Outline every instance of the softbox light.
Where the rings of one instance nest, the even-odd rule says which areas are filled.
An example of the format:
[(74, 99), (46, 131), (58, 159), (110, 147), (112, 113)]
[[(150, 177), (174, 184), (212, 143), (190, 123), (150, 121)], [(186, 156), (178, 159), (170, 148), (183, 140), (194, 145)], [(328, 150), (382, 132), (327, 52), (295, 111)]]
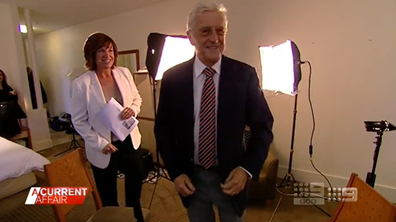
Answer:
[(300, 52), (296, 44), (292, 40), (288, 40), (283, 43), (276, 46), (259, 46), (262, 72), (262, 89), (265, 90), (278, 92), (290, 95), (295, 95), (298, 90), (298, 85), (301, 80), (301, 67)]
[(155, 80), (161, 80), (165, 71), (174, 66), (190, 59), (194, 56), (195, 51), (195, 47), (191, 44), (189, 40), (186, 36), (176, 35), (168, 35), (157, 33), (150, 33), (148, 37), (148, 46), (146, 60), (146, 65), (149, 75)]

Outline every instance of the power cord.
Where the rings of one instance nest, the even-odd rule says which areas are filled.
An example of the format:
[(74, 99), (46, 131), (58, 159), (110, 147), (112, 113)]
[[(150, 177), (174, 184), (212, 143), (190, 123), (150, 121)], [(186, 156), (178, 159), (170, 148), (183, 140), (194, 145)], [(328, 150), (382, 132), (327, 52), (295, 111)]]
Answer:
[[(313, 140), (316, 127), (316, 123), (315, 118), (314, 111), (311, 98), (311, 86), (312, 80), (311, 82), (312, 76), (312, 67), (310, 62), (308, 61), (301, 61), (300, 65), (301, 64), (308, 64), (309, 68), (308, 83), (308, 99), (310, 107), (312, 119), (312, 129), (310, 138), (309, 149), (310, 162), (313, 167), (319, 174), (323, 176), (328, 183), (331, 189), (332, 190), (333, 190), (333, 186), (332, 185), (326, 176), (317, 169), (313, 161)], [(287, 194), (283, 192), (280, 192), (278, 188), (276, 188), (277, 192), (282, 195), (289, 196), (294, 196), (294, 194)], [(323, 197), (321, 198), (327, 199), (327, 197)], [(303, 194), (305, 193), (303, 192), (299, 192)]]
[(309, 151), (310, 161), (313, 167), (319, 174), (323, 176), (328, 183), (331, 189), (332, 190), (333, 190), (333, 186), (332, 185), (326, 176), (317, 169), (313, 161), (313, 139), (316, 127), (316, 123), (314, 113), (314, 111), (311, 98), (311, 87), (312, 71), (312, 67), (310, 62), (308, 61), (303, 61), (302, 64), (308, 63), (307, 64), (309, 65), (309, 69), (308, 88), (308, 99), (310, 107), (312, 118), (312, 129), (310, 138)]
[[(322, 176), (323, 176), (329, 185), (331, 191), (334, 191), (333, 187), (331, 183), (327, 177), (321, 172), (318, 170), (314, 163), (313, 158), (313, 139), (316, 127), (316, 123), (315, 118), (314, 111), (311, 98), (311, 87), (312, 71), (312, 67), (310, 62), (308, 61), (304, 61), (300, 64), (305, 64), (306, 62), (309, 66), (309, 70), (308, 87), (308, 100), (310, 107), (312, 119), (312, 129), (310, 139), (309, 147), (309, 151), (310, 161), (313, 168)], [(319, 198), (324, 198), (325, 200), (329, 200), (329, 198), (334, 202), (338, 202), (337, 199), (334, 199), (330, 197), (325, 197), (321, 197)], [(331, 215), (324, 211), (324, 210), (313, 204), (316, 207), (326, 214), (330, 217), (331, 217)]]
[[(301, 61), (299, 65), (307, 63), (309, 65), (308, 92), (308, 99), (310, 106), (312, 118), (312, 122), (313, 124), (310, 139), (309, 147), (309, 151), (310, 161), (314, 169), (321, 175), (325, 178), (329, 185), (332, 191), (334, 191), (334, 190), (330, 182), (325, 175), (318, 170), (314, 164), (313, 159), (313, 140), (314, 134), (316, 127), (314, 112), (311, 97), (311, 87), (312, 71), (312, 67), (309, 61)], [(329, 197), (322, 196), (318, 194), (303, 192), (305, 191), (297, 188), (293, 188), (296, 193), (292, 194), (287, 194), (284, 192), (280, 192), (280, 191), (276, 185), (276, 190), (281, 196), (282, 194), (281, 199), (285, 196), (296, 197), (310, 199), (309, 197), (314, 197), (321, 198), (326, 200), (330, 200), (329, 199)], [(312, 201), (310, 201), (310, 205), (311, 204), (318, 209), (328, 216), (331, 217), (331, 215), (324, 210), (318, 206)], [(281, 200), (279, 200), (274, 212), (276, 212), (280, 204)], [(330, 199), (334, 202), (338, 202), (336, 198), (332, 199)], [(274, 213), (269, 221), (272, 222), (274, 215)]]

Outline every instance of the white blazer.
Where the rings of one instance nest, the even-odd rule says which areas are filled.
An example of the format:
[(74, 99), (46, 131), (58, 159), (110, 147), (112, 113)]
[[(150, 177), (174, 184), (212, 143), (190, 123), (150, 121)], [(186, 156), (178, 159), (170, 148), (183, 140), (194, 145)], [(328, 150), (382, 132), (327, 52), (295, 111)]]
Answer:
[[(72, 122), (76, 130), (85, 141), (85, 148), (88, 161), (97, 167), (103, 169), (108, 166), (110, 159), (110, 154), (103, 154), (102, 150), (111, 140), (111, 132), (96, 116), (99, 111), (107, 104), (98, 78), (95, 71), (88, 71), (74, 80), (72, 84), (72, 112), (71, 110)], [(130, 107), (134, 110), (136, 115), (140, 112), (140, 108), (142, 100), (129, 69), (122, 67), (115, 67), (112, 71), (113, 76), (122, 96), (124, 107)], [(137, 126), (131, 133), (132, 142), (135, 149), (139, 148), (141, 141), (141, 135)]]

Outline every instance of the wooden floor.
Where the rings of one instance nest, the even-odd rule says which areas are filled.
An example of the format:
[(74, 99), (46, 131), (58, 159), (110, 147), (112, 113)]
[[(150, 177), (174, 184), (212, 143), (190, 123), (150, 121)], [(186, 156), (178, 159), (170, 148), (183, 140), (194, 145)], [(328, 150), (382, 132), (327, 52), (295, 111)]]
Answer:
[[(150, 211), (150, 222), (188, 222), (185, 208), (183, 207), (179, 197), (175, 190), (173, 183), (165, 179), (161, 179), (158, 184), (157, 188), (154, 192), (154, 184), (145, 183), (143, 187), (142, 198), (142, 207), (147, 208), (150, 204), (151, 196), (154, 193), (154, 197)], [(56, 222), (51, 206), (26, 206), (23, 204), (29, 191), (24, 191), (8, 198), (0, 201), (0, 222), (30, 222), (34, 221), (47, 222)], [(305, 206), (294, 206), (292, 197), (284, 197), (280, 204), (272, 222), (324, 222), (330, 219), (328, 216), (318, 209), (311, 205)], [(265, 222), (269, 221), (274, 211), (280, 197), (279, 194), (274, 202), (269, 206), (265, 206), (265, 202), (254, 202), (250, 203), (245, 216), (245, 222)], [(84, 204), (76, 207), (69, 216), (69, 221), (78, 222), (85, 222), (94, 211), (94, 206), (92, 198), (88, 198)], [(67, 143), (41, 152), (40, 153), (51, 161), (59, 157), (53, 156), (60, 152), (68, 149), (70, 144)], [(327, 203), (321, 207), (328, 213), (332, 214), (336, 207), (335, 203)], [(120, 204), (124, 202), (123, 197), (124, 180), (119, 178), (119, 188)], [(45, 178), (38, 178), (38, 186), (46, 186)], [(79, 141), (82, 146), (83, 141)]]

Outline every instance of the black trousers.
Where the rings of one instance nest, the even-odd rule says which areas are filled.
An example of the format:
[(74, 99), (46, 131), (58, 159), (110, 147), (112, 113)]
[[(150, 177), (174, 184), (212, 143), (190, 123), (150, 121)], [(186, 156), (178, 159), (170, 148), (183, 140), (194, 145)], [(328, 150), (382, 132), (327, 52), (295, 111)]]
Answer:
[(119, 206), (118, 202), (117, 183), (117, 175), (118, 171), (122, 171), (125, 175), (125, 190), (126, 206), (135, 208), (134, 209), (135, 218), (139, 221), (143, 221), (143, 216), (141, 208), (140, 201), (142, 186), (142, 181), (144, 177), (143, 156), (141, 155), (140, 148), (135, 150), (132, 145), (131, 137), (129, 136), (123, 141), (117, 141), (112, 143), (119, 150), (111, 154), (110, 162), (107, 168), (103, 169), (98, 168), (92, 165), (91, 164), (97, 189), (101, 198), (103, 206)]

